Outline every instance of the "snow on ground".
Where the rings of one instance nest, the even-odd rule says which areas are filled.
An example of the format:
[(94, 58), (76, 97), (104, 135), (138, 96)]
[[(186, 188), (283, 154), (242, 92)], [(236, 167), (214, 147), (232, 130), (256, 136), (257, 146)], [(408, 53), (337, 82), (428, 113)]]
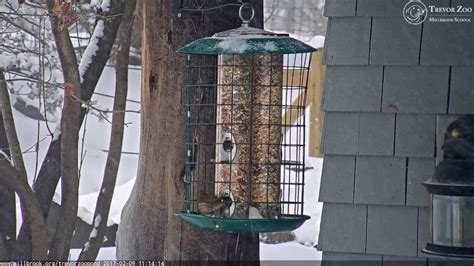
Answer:
[[(116, 255), (115, 257), (116, 252), (116, 248), (114, 247), (107, 247), (105, 248), (101, 248), (96, 259), (97, 261), (106, 260), (116, 260)], [(81, 251), (80, 249), (73, 249), (71, 251), (70, 249), (69, 259), (67, 260), (71, 261), (75, 261), (78, 258)]]
[[(294, 242), (290, 242), (278, 244), (268, 244), (260, 243), (260, 260), (263, 262), (267, 261), (269, 263), (262, 263), (262, 265), (272, 265), (271, 262), (274, 261), (308, 261), (321, 260), (322, 252), (318, 252), (315, 247), (307, 247), (293, 241)], [(315, 265), (313, 261), (313, 265)]]
[(318, 203), (320, 180), (321, 176), (322, 166), (323, 159), (317, 158), (307, 157), (307, 163), (315, 168), (306, 172), (305, 183), (304, 206), (304, 213), (312, 217), (311, 219), (306, 221), (302, 226), (294, 231), (295, 236), (298, 242), (304, 245), (309, 247), (317, 245), (318, 239), (322, 207), (322, 203)]

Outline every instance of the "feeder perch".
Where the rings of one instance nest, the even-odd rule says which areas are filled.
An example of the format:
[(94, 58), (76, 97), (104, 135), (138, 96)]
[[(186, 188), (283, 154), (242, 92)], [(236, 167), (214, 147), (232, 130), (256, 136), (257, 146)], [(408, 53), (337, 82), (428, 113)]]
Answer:
[[(183, 211), (177, 214), (183, 220), (200, 229), (230, 232), (272, 232), (294, 230), (310, 217), (303, 215), (303, 195), (305, 160), (305, 100), (293, 102), (297, 99), (305, 99), (311, 55), (315, 49), (285, 34), (278, 34), (247, 26), (255, 13), (248, 19), (243, 19), (242, 10), (249, 4), (243, 4), (238, 12), (242, 20), (242, 27), (218, 33), (213, 36), (197, 40), (181, 48), (177, 51), (188, 56), (185, 106), (186, 110), (186, 147), (187, 151), (185, 180), (185, 198)], [(298, 118), (283, 115), (287, 113), (297, 114)]]
[(474, 147), (473, 132), (471, 131), (474, 127), (474, 116), (465, 116), (453, 122), (447, 129), (445, 136), (445, 142), (442, 148), (444, 151), (444, 158), (438, 165), (432, 179), (424, 183), (431, 197), (430, 206), (430, 233), (429, 240), (423, 252), (434, 255), (451, 257), (474, 258)]

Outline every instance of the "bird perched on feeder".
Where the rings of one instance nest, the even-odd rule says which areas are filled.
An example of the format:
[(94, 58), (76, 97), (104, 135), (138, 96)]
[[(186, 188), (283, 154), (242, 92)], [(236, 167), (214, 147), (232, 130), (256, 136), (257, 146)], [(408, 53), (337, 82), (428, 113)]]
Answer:
[(198, 209), (200, 213), (207, 216), (218, 217), (227, 217), (229, 213), (229, 209), (233, 203), (232, 199), (228, 196), (225, 196), (220, 198), (212, 200), (211, 202), (199, 202), (198, 205)]

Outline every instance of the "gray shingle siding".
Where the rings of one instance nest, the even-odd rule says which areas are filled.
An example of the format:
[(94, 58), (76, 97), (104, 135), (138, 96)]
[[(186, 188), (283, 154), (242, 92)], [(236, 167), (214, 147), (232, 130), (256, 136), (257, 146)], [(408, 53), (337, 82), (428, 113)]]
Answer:
[(330, 1), (326, 1), (326, 3), (324, 11), (324, 16), (330, 17), (337, 16), (355, 16), (357, 0), (332, 0)]
[(446, 113), (447, 107), (449, 68), (448, 66), (437, 67), (417, 66), (386, 66), (384, 72), (383, 95), (382, 112), (409, 113)]
[(402, 15), (402, 9), (404, 5), (403, 1), (397, 0), (389, 0), (385, 1), (375, 0), (357, 0), (357, 16), (375, 16), (373, 17), (381, 16), (385, 17), (400, 16)]
[[(357, 5), (356, 12), (357, 16), (380, 17), (401, 17), (403, 8), (408, 1), (396, 0), (358, 0)], [(427, 6), (435, 4), (438, 6), (449, 6), (450, 0), (422, 0)], [(331, 0), (327, 0), (327, 2), (331, 2)]]
[[(420, 251), (425, 247), (429, 232), (429, 196), (422, 184), (433, 175), (436, 163), (443, 157), (441, 146), (444, 140), (444, 133), (448, 124), (463, 114), (474, 114), (474, 23), (435, 23), (427, 21), (418, 26), (409, 25), (402, 17), (402, 9), (409, 0), (359, 0), (355, 1), (345, 0), (326, 0), (326, 14), (329, 18), (323, 62), (327, 67), (322, 109), (326, 112), (322, 145), (325, 156), (320, 190), (320, 201), (324, 202), (318, 249), (323, 250), (323, 265), (338, 265), (337, 262), (348, 260), (352, 263), (360, 259), (365, 266), (370, 258), (375, 265), (397, 265), (398, 260), (407, 261), (416, 265), (434, 265), (438, 262)], [(422, 0), (425, 5), (448, 6), (474, 6), (473, 0)]]
[(328, 21), (328, 27), (325, 42), (325, 46), (323, 62), (328, 65), (367, 65), (369, 56), (370, 31), (371, 27), (371, 18), (361, 17), (331, 17)]
[(428, 262), (427, 259), (415, 257), (408, 257), (396, 256), (384, 255), (383, 257), (382, 255), (383, 266), (401, 266), (399, 265), (408, 266), (427, 266)]
[(474, 67), (470, 66), (453, 66), (451, 72), (451, 78), (449, 104), (449, 114), (474, 114)]
[(381, 103), (382, 67), (369, 66), (356, 68), (344, 66), (327, 66), (324, 93), (322, 110), (329, 111), (376, 112), (380, 111)]
[(409, 158), (408, 163), (407, 181), (406, 188), (407, 186), (406, 197), (406, 205), (413, 206), (429, 206), (429, 195), (426, 190), (422, 183), (426, 181), (431, 178), (434, 173), (435, 166), (435, 162), (434, 158)]
[(322, 266), (378, 266), (382, 266), (382, 256), (380, 255), (358, 254), (356, 253), (348, 253), (328, 252), (324, 252), (322, 256)]
[(396, 205), (404, 205), (405, 201), (405, 188), (406, 158), (396, 157), (361, 156), (360, 156), (356, 160), (356, 165), (354, 201), (357, 204), (373, 204)]
[(355, 172), (355, 156), (350, 156), (326, 155), (324, 159), (324, 165), (321, 180), (321, 192), (319, 195), (319, 201), (326, 202), (353, 203), (354, 176)]
[(363, 155), (387, 155), (385, 156), (393, 155), (394, 151), (394, 146), (395, 118), (395, 114), (373, 113), (360, 113), (359, 130), (358, 154)]
[(323, 145), (322, 146), (324, 154), (349, 154), (353, 155), (358, 153), (358, 139), (359, 117), (359, 113), (348, 113), (328, 112), (325, 117), (326, 121), (324, 127)]
[(424, 23), (423, 34), (421, 49), (421, 65), (472, 65), (474, 61), (474, 44), (473, 40), (474, 32), (474, 22), (469, 23)]
[(337, 112), (327, 112), (325, 119), (326, 121), (323, 132), (322, 149), (325, 154), (352, 155), (382, 155), (389, 156), (394, 154), (394, 141), (395, 115), (387, 113), (359, 113)]
[(388, 64), (393, 65), (418, 65), (421, 34), (421, 25), (415, 26), (409, 24), (401, 17), (374, 17), (373, 20), (370, 55), (370, 65), (384, 65)]
[(368, 207), (367, 230), (367, 253), (372, 254), (383, 254), (403, 256), (417, 256), (417, 241), (418, 211), (416, 207), (387, 206), (369, 205)]
[(435, 153), (435, 122), (436, 120), (434, 115), (416, 114), (397, 114), (396, 121), (395, 148), (395, 156), (426, 157), (434, 157)]
[(324, 230), (320, 236), (320, 248), (326, 251), (364, 253), (366, 240), (367, 206), (363, 205), (341, 204), (325, 203), (323, 206), (323, 210), (322, 214), (324, 217), (321, 222)]

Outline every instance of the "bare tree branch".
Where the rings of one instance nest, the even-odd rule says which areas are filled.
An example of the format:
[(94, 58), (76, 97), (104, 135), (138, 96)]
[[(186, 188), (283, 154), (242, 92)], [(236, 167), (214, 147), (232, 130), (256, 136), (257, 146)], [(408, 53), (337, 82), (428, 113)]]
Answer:
[[(2, 182), (0, 182), (0, 218), (0, 245), (2, 245), (6, 252), (4, 255), (0, 255), (0, 261), (3, 261), (15, 260), (14, 253), (15, 253), (16, 231), (17, 233), (16, 222), (16, 208), (15, 191), (11, 188)], [(10, 158), (10, 154), (8, 142), (3, 124), (0, 119), (0, 158), (3, 159)], [(7, 258), (5, 260), (1, 259), (1, 257)], [(0, 115), (1, 118), (1, 112)]]
[(33, 32), (28, 29), (17, 23), (13, 20), (1, 13), (0, 14), (0, 19), (6, 21), (11, 24), (17, 28), (30, 35), (36, 39), (41, 42), (42, 45), (47, 45), (47, 43)]
[(117, 55), (115, 94), (112, 122), (112, 128), (108, 154), (104, 174), (102, 185), (98, 198), (93, 221), (93, 228), (88, 241), (79, 256), (79, 261), (91, 261), (95, 260), (102, 245), (109, 214), (110, 207), (114, 190), (120, 162), (123, 140), (125, 112), (118, 112), (125, 109), (126, 105), (128, 85), (128, 68), (133, 16), (136, 4), (136, 0), (128, 0), (125, 5), (122, 21), (118, 34), (119, 42), (119, 47)]
[(32, 246), (32, 260), (36, 260), (38, 261), (47, 259), (48, 242), (47, 241), (47, 230), (44, 219), (43, 219), (39, 205), (33, 192), (26, 181), (19, 178), (19, 173), (8, 161), (9, 160), (4, 160), (0, 160), (0, 170), (2, 174), (0, 176), (0, 181), (10, 187), (14, 189), (20, 199), (23, 209), (25, 210), (24, 217), (26, 224), (30, 226)]
[(4, 70), (0, 67), (0, 102), (3, 122), (8, 142), (9, 143), (10, 153), (14, 167), (18, 170), (20, 174), (20, 178), (27, 182), (27, 175), (20, 146), (15, 126), (15, 124), (11, 107), (10, 98), (4, 74)]
[(66, 86), (71, 86), (70, 90), (65, 89), (64, 94), (64, 102), (61, 120), (61, 146), (66, 148), (61, 149), (61, 207), (60, 214), (61, 220), (59, 220), (51, 243), (48, 259), (63, 261), (67, 260), (71, 241), (73, 234), (77, 214), (78, 202), (78, 134), (80, 127), (80, 104), (70, 99), (71, 91), (80, 95), (81, 90), (80, 77), (75, 52), (67, 29), (61, 30), (64, 26), (59, 24), (58, 20), (53, 11), (55, 0), (48, 0), (48, 11), (51, 16), (51, 20), (52, 30), (61, 64), (63, 72), (64, 79)]
[[(27, 175), (19, 142), (15, 126), (15, 124), (11, 107), (9, 91), (8, 90), (7, 85), (4, 74), (4, 69), (0, 67), (0, 107), (2, 114), (3, 127), (8, 144), (10, 154), (13, 164), (19, 175), (18, 176), (22, 181), (27, 183)], [(12, 193), (10, 200), (5, 204), (13, 204), (12, 208), (16, 207), (13, 191), (3, 191), (7, 193)], [(21, 205), (22, 212), (24, 217), (26, 216), (26, 212), (25, 205)], [(16, 213), (9, 214), (12, 218), (16, 218)], [(0, 241), (3, 245), (3, 239), (0, 239)], [(12, 175), (10, 178), (14, 178)], [(4, 217), (7, 219), (9, 217)], [(0, 160), (4, 160), (3, 158)]]

